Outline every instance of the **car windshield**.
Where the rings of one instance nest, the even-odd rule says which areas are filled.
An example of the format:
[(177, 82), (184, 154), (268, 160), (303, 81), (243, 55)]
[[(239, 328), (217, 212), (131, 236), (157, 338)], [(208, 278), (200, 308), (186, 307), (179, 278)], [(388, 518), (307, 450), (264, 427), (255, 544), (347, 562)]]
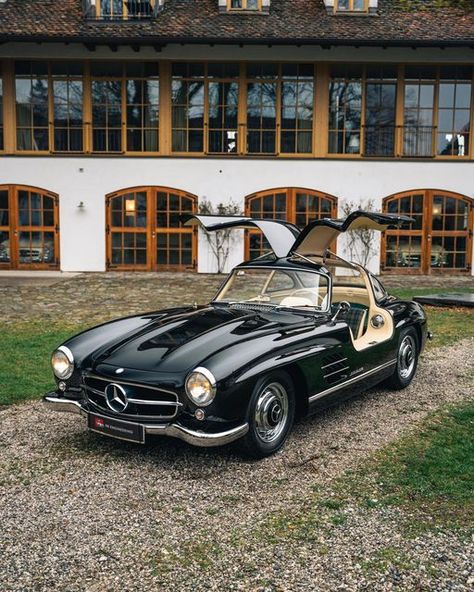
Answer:
[(266, 269), (246, 268), (233, 271), (215, 299), (216, 302), (235, 303), (253, 303), (295, 308), (308, 307), (320, 310), (326, 310), (328, 303), (328, 278), (320, 273), (314, 272), (289, 269)]

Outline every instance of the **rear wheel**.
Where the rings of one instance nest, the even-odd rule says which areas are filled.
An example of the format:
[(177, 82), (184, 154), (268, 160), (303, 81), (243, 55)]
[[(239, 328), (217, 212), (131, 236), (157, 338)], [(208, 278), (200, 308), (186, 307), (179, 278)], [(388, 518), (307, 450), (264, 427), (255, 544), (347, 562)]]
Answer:
[(397, 357), (397, 363), (393, 375), (387, 381), (387, 385), (394, 390), (400, 390), (406, 388), (412, 381), (416, 372), (418, 361), (419, 352), (417, 336), (415, 330), (410, 328), (403, 331), (400, 335)]
[(285, 373), (272, 373), (259, 380), (254, 388), (247, 412), (247, 421), (249, 425), (249, 431), (240, 442), (242, 450), (249, 456), (256, 458), (261, 458), (273, 454), (283, 446), (293, 424), (295, 412), (295, 398), (294, 389), (290, 379)]

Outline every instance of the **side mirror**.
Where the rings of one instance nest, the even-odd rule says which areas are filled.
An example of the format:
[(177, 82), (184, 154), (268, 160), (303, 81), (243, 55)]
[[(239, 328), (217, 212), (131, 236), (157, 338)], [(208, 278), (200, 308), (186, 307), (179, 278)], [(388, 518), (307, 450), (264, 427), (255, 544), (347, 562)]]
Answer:
[(341, 301), (338, 305), (336, 311), (331, 319), (331, 320), (334, 324), (336, 320), (341, 312), (342, 312), (346, 313), (350, 308), (350, 303), (346, 301)]

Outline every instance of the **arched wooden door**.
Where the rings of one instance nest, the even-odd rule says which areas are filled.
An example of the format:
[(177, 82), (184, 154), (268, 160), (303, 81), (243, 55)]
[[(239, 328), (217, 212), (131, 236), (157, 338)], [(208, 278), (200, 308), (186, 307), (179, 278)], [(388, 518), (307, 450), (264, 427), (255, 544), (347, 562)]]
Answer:
[(110, 194), (106, 197), (107, 241), (107, 269), (144, 271), (157, 270), (192, 270), (196, 268), (197, 248), (197, 239), (195, 229), (182, 226), (180, 216), (186, 213), (195, 213), (197, 209), (197, 197), (184, 191), (165, 187), (148, 186), (125, 189)]
[(382, 238), (382, 269), (387, 272), (428, 274), (442, 272), (461, 273), (470, 271), (472, 260), (473, 200), (467, 196), (443, 190), (424, 189), (395, 194), (383, 199), (383, 208), (385, 212), (409, 215), (416, 220), (410, 227), (387, 231)]
[(0, 185), (0, 269), (59, 269), (59, 197), (54, 193), (34, 187), (18, 185)]
[[(282, 188), (260, 191), (245, 197), (245, 215), (257, 218), (270, 218), (284, 220), (291, 222), (302, 228), (312, 220), (337, 217), (337, 198), (333, 196), (311, 189), (290, 187), (292, 188)], [(253, 259), (271, 250), (260, 231), (252, 230), (246, 233), (245, 248), (245, 259)]]

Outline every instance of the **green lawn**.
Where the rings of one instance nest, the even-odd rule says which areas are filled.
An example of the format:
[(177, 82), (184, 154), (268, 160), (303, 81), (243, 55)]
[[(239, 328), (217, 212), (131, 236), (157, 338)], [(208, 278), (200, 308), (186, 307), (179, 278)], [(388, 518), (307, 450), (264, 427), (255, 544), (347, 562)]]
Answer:
[(38, 397), (54, 386), (54, 382), (50, 366), (50, 355), (54, 349), (70, 336), (82, 330), (83, 327), (60, 323), (47, 325), (35, 322), (8, 326), (3, 332), (0, 347), (0, 405), (15, 403)]
[[(11, 324), (3, 333), (0, 348), (0, 405), (20, 402), (24, 400), (37, 398), (51, 387), (53, 383), (49, 360), (53, 349), (70, 336), (84, 329), (84, 325), (66, 325), (60, 322), (45, 324), (38, 322)], [(439, 347), (469, 336), (474, 336), (474, 311), (467, 309), (459, 309), (426, 307), (430, 327), (435, 336), (434, 341), (429, 343), (428, 347)], [(413, 290), (393, 290), (390, 292), (405, 299), (417, 294), (438, 292), (443, 290), (429, 289), (415, 289)]]
[(436, 415), (426, 422), (416, 434), (401, 438), (378, 454), (376, 458), (362, 469), (346, 476), (346, 485), (351, 493), (369, 507), (380, 505), (395, 505), (405, 507), (411, 510), (412, 521), (411, 528), (424, 528), (438, 525), (463, 528), (472, 528), (474, 524), (474, 404), (472, 400)]

